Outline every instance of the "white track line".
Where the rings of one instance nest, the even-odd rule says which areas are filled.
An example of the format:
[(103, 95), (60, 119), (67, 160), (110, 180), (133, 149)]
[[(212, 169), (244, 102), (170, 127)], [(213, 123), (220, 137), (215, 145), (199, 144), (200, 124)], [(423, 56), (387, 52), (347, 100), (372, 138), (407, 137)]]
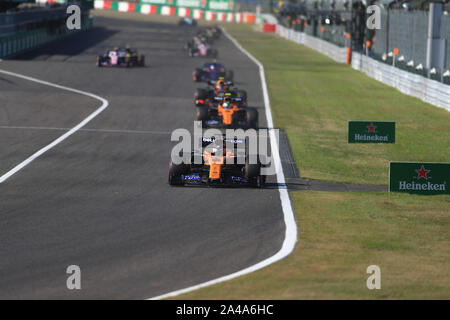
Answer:
[[(87, 132), (109, 133), (128, 134), (144, 134), (165, 135), (169, 135), (173, 132), (165, 131), (159, 131), (137, 130), (132, 130), (110, 129), (103, 129), (87, 128), (83, 128), (78, 131)], [(5, 129), (5, 130), (9, 129), (14, 130), (14, 129), (29, 130), (33, 130), (56, 131), (65, 131), (70, 130), (70, 128), (50, 127), (23, 126), (0, 126), (0, 129)]]
[[(175, 296), (235, 278), (256, 271), (276, 262), (288, 256), (293, 251), (297, 238), (297, 228), (294, 214), (290, 200), (287, 188), (278, 188), (280, 196), (286, 229), (284, 242), (280, 250), (274, 255), (256, 264), (234, 273), (190, 287), (164, 294), (150, 299), (157, 300)], [(262, 64), (247, 51), (230, 35), (223, 29), (222, 29), (227, 38), (231, 40), (237, 48), (252, 60), (259, 68), (261, 82), (263, 93), (267, 122), (269, 128), (273, 128), (273, 122), (265, 77), (264, 68)], [(279, 185), (284, 186), (285, 180), (280, 158), (279, 151), (274, 131), (270, 129), (271, 151), (277, 171), (277, 181)]]
[(61, 136), (48, 145), (41, 149), (36, 152), (28, 158), (0, 177), (0, 183), (4, 182), (13, 175), (25, 167), (40, 156), (60, 143), (79, 130), (104, 110), (108, 107), (109, 103), (107, 100), (94, 94), (71, 88), (59, 85), (45, 81), (8, 71), (0, 69), (0, 73), (34, 82), (45, 85), (68, 91), (76, 93), (90, 97), (101, 101), (102, 105), (95, 111), (77, 125)]

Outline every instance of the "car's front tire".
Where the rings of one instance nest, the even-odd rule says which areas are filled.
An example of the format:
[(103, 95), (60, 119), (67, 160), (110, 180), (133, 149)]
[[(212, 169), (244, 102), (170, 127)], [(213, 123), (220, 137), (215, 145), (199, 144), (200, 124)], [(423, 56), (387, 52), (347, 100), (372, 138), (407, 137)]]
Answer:
[(185, 167), (184, 163), (179, 164), (175, 164), (171, 162), (170, 162), (169, 166), (168, 177), (168, 181), (169, 185), (182, 185), (183, 183), (181, 179), (181, 176), (184, 172)]
[(205, 123), (209, 118), (209, 108), (207, 107), (197, 107), (196, 110), (196, 121), (201, 121), (203, 129), (205, 127)]

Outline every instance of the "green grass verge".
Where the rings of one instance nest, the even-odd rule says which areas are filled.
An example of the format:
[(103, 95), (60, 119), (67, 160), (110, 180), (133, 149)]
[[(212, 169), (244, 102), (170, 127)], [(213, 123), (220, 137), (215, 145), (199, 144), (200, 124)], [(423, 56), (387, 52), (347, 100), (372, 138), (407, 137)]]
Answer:
[[(297, 217), (299, 226), (300, 238), (293, 253), (284, 260), (254, 273), (177, 297), (184, 299), (379, 299), (450, 299), (450, 253), (449, 249), (450, 233), (450, 200), (444, 196), (413, 197), (403, 194), (394, 194), (389, 196), (384, 193), (337, 193), (309, 191), (290, 193), (298, 213)], [(366, 285), (367, 276), (366, 268), (373, 263), (381, 268), (381, 290), (367, 290)]]
[[(254, 273), (177, 297), (184, 299), (425, 299), (450, 299), (450, 196), (421, 196), (405, 194), (371, 193), (339, 193), (302, 191), (290, 193), (299, 227), (299, 240), (293, 253), (284, 260)], [(303, 177), (341, 182), (372, 184), (387, 184), (389, 160), (446, 161), (450, 160), (450, 113), (402, 94), (346, 66), (338, 64), (314, 51), (280, 38), (255, 32), (247, 25), (230, 25), (226, 28), (245, 48), (264, 64), (265, 68), (275, 125), (286, 130), (299, 168)], [(393, 120), (397, 122), (397, 143), (393, 145), (347, 145), (347, 120)], [(366, 285), (366, 267), (373, 264), (381, 266), (381, 290), (367, 290)]]

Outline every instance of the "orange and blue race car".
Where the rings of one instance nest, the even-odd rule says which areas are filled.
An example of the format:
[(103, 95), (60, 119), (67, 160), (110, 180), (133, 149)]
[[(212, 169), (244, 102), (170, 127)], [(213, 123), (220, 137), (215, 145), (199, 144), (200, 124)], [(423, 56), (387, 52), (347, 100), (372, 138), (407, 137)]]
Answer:
[[(257, 156), (238, 156), (236, 149), (238, 145), (245, 144), (245, 140), (239, 139), (225, 139), (221, 140), (213, 138), (203, 138), (202, 145), (202, 154), (191, 153), (191, 159), (190, 163), (182, 162), (178, 164), (170, 162), (168, 176), (168, 181), (170, 185), (201, 185), (216, 186), (220, 185), (229, 186), (250, 186), (262, 188), (265, 182), (265, 176), (261, 174), (262, 165)], [(199, 159), (196, 164), (195, 158)]]
[(230, 93), (226, 93), (223, 97), (214, 97), (218, 101), (217, 105), (211, 106), (202, 106), (196, 108), (196, 120), (201, 122), (203, 128), (213, 127), (220, 128), (240, 128), (247, 129), (249, 128), (258, 129), (258, 112), (255, 108), (238, 106), (242, 102), (242, 98), (236, 97), (232, 97)]

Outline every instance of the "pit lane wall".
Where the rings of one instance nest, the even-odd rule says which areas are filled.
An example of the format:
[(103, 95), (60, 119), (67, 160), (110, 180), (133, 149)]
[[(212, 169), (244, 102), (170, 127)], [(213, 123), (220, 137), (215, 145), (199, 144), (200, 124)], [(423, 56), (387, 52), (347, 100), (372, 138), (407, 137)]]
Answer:
[(247, 23), (251, 24), (255, 23), (256, 15), (252, 13), (246, 13), (234, 12), (234, 1), (216, 1), (210, 0), (207, 2), (200, 0), (177, 0), (176, 5), (170, 5), (169, 3), (174, 4), (176, 0), (148, 0), (148, 2), (143, 1), (136, 3), (123, 1), (95, 0), (94, 5), (95, 9), (125, 12), (135, 12), (143, 14), (153, 14), (194, 18), (198, 20), (202, 20), (221, 22), (230, 22)]
[(93, 25), (93, 18), (84, 19), (80, 30), (68, 30), (66, 26), (63, 26), (58, 29), (51, 32), (44, 28), (11, 34), (4, 36), (0, 36), (0, 58), (11, 58), (17, 55), (33, 49), (49, 42), (63, 38), (69, 35), (90, 29)]
[[(357, 52), (352, 52), (351, 61), (351, 66), (355, 69), (364, 72), (370, 77), (396, 88), (403, 93), (420, 99), (435, 106), (443, 108), (450, 112), (450, 86), (428, 78), (399, 69), (381, 62)], [(347, 48), (338, 46), (329, 42), (285, 27), (277, 24), (274, 31), (279, 36), (314, 49), (340, 63), (346, 63), (347, 52)]]

